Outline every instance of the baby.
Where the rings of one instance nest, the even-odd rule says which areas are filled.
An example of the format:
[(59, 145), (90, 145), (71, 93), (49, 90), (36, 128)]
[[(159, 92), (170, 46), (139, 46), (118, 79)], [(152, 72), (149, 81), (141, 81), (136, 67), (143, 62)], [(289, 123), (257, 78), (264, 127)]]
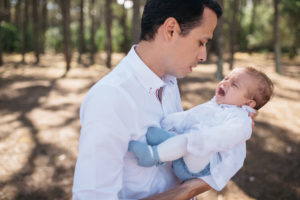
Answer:
[(162, 164), (163, 162), (172, 161), (172, 167), (177, 177), (184, 181), (194, 178), (202, 178), (212, 187), (217, 190), (221, 190), (231, 178), (243, 165), (246, 154), (246, 141), (250, 138), (252, 131), (252, 120), (248, 113), (254, 113), (267, 103), (273, 94), (273, 82), (264, 74), (251, 67), (239, 68), (234, 70), (218, 84), (214, 97), (211, 101), (197, 106), (189, 110), (168, 115), (161, 123), (162, 128), (150, 127), (146, 133), (147, 144), (137, 141), (130, 141), (129, 146), (129, 151), (134, 153), (140, 166), (149, 167)]

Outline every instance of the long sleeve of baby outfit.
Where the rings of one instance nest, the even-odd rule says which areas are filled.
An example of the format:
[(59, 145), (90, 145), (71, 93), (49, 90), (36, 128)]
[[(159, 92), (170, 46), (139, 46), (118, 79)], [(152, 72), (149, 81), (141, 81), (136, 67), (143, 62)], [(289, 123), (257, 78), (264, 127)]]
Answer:
[(218, 191), (222, 190), (228, 182), (241, 168), (243, 166), (246, 155), (246, 144), (245, 142), (241, 144), (240, 144), (229, 150), (222, 152), (214, 153), (210, 160), (210, 169), (211, 175), (209, 176), (201, 177), (201, 180), (202, 179), (213, 188)]

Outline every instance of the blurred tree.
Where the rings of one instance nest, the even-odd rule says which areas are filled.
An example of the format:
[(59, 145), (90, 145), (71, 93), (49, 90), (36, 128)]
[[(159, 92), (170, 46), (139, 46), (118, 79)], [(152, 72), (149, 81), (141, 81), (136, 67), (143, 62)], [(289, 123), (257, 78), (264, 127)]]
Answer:
[(233, 68), (234, 59), (234, 55), (236, 50), (235, 48), (237, 35), (237, 22), (238, 24), (237, 16), (239, 5), (239, 0), (231, 0), (231, 4), (230, 8), (232, 9), (231, 15), (230, 28), (230, 35), (229, 33), (230, 41), (230, 50), (229, 67), (231, 71)]
[(48, 24), (47, 16), (48, 16), (47, 4), (47, 0), (40, 0), (42, 5), (42, 14), (41, 27), (40, 25), (41, 29), (41, 43), (40, 47), (41, 49), (41, 53), (44, 53), (45, 51), (45, 42), (46, 44), (45, 40), (46, 38), (45, 36)]
[(3, 9), (3, 20), (7, 22), (10, 22), (11, 20), (11, 4), (10, 0), (0, 0), (3, 1), (4, 6)]
[(65, 77), (70, 69), (71, 57), (71, 50), (70, 41), (71, 37), (70, 32), (70, 0), (58, 0), (61, 8), (61, 12), (63, 17), (62, 21), (63, 31), (63, 40), (64, 52), (66, 64), (66, 70), (64, 75)]
[(140, 0), (133, 0), (133, 10), (132, 27), (132, 44), (137, 44), (139, 42), (141, 23), (141, 17), (140, 10), (141, 4)]
[[(4, 65), (3, 64), (2, 53), (2, 41), (0, 41), (0, 66)], [(1, 29), (2, 29), (1, 25), (1, 21), (0, 19), (0, 40), (2, 37), (2, 33), (1, 35), (2, 30)]]
[[(250, 37), (253, 36), (255, 29), (255, 23), (257, 12), (257, 4), (259, 3), (258, 0), (252, 0), (252, 4), (251, 19), (249, 28), (249, 32), (248, 34)], [(248, 53), (251, 54), (252, 54), (253, 48), (253, 46), (252, 45), (248, 45)]]
[[(218, 19), (218, 23), (216, 28), (214, 36), (216, 39), (216, 48), (215, 48), (217, 52), (216, 51), (218, 58), (217, 65), (216, 78), (220, 80), (223, 79), (223, 47), (224, 49), (223, 42), (223, 19), (222, 17)], [(224, 7), (224, 5), (223, 0), (217, 0), (217, 1), (223, 9)]]
[(282, 3), (282, 7), (283, 7), (282, 11), (285, 16), (286, 16), (285, 19), (287, 19), (287, 23), (286, 26), (288, 27), (289, 31), (288, 36), (289, 34), (289, 40), (291, 40), (291, 44), (289, 50), (289, 56), (291, 59), (295, 57), (297, 54), (297, 48), (299, 48), (300, 46), (300, 25), (299, 21), (300, 17), (300, 1), (290, 0), (283, 0)]
[(105, 19), (106, 37), (105, 50), (107, 55), (106, 66), (109, 68), (111, 68), (111, 63), (112, 45), (112, 35), (111, 31), (112, 25), (112, 7), (111, 9), (112, 0), (105, 0)]
[(278, 8), (279, 0), (273, 0), (274, 4), (274, 48), (275, 60), (276, 72), (280, 74), (282, 73), (280, 59), (281, 55), (281, 51), (279, 37), (279, 10)]
[(3, 64), (2, 53), (2, 47), (3, 49), (2, 44), (2, 24), (4, 13), (3, 14), (4, 6), (4, 2), (2, 1), (0, 1), (0, 66), (4, 65)]
[(90, 0), (90, 8), (89, 10), (91, 22), (90, 31), (90, 64), (93, 65), (95, 61), (94, 62), (95, 48), (95, 13), (96, 15), (95, 6), (95, 0)]
[(123, 39), (121, 45), (121, 51), (125, 53), (127, 53), (128, 52), (130, 47), (128, 46), (130, 46), (129, 41), (128, 31), (127, 20), (127, 10), (124, 5), (125, 4), (121, 5), (121, 11), (122, 13), (120, 19), (120, 23), (122, 27), (122, 33)]
[(14, 12), (15, 16), (14, 18), (15, 22), (14, 23), (19, 30), (21, 27), (21, 22), (20, 17), (22, 13), (21, 10), (21, 0), (16, 0), (15, 9), (15, 14)]
[(27, 37), (28, 37), (27, 31), (29, 16), (29, 0), (24, 0), (24, 4), (22, 26), (22, 63), (25, 63), (25, 54), (28, 50), (28, 41)]
[(84, 7), (84, 0), (80, 0), (80, 20), (79, 25), (80, 23), (79, 34), (79, 45), (78, 47), (79, 51), (78, 62), (81, 63), (81, 59), (84, 49), (84, 11), (83, 13)]
[(35, 64), (37, 64), (39, 63), (40, 49), (40, 36), (39, 23), (38, 6), (38, 1), (36, 0), (32, 0), (32, 12), (33, 30), (34, 37), (33, 39), (34, 45), (34, 49), (36, 60)]

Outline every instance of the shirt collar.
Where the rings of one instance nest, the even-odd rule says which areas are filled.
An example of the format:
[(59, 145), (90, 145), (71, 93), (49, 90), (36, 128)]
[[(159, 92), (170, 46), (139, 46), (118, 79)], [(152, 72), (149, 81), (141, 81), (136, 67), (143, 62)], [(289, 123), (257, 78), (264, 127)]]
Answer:
[(131, 69), (135, 71), (136, 76), (139, 81), (147, 91), (151, 92), (155, 92), (158, 88), (162, 87), (168, 84), (170, 84), (174, 85), (176, 82), (176, 77), (169, 75), (165, 75), (162, 79), (155, 74), (141, 59), (137, 54), (135, 50), (136, 45), (134, 45), (129, 52), (126, 57), (127, 61), (130, 63)]

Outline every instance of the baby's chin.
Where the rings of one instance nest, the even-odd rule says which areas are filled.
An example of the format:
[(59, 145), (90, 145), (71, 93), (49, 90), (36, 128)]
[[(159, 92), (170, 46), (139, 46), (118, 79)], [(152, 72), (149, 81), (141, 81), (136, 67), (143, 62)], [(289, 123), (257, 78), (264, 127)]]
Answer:
[(215, 102), (219, 105), (220, 104), (224, 104), (223, 100), (219, 97), (216, 95), (215, 98)]

